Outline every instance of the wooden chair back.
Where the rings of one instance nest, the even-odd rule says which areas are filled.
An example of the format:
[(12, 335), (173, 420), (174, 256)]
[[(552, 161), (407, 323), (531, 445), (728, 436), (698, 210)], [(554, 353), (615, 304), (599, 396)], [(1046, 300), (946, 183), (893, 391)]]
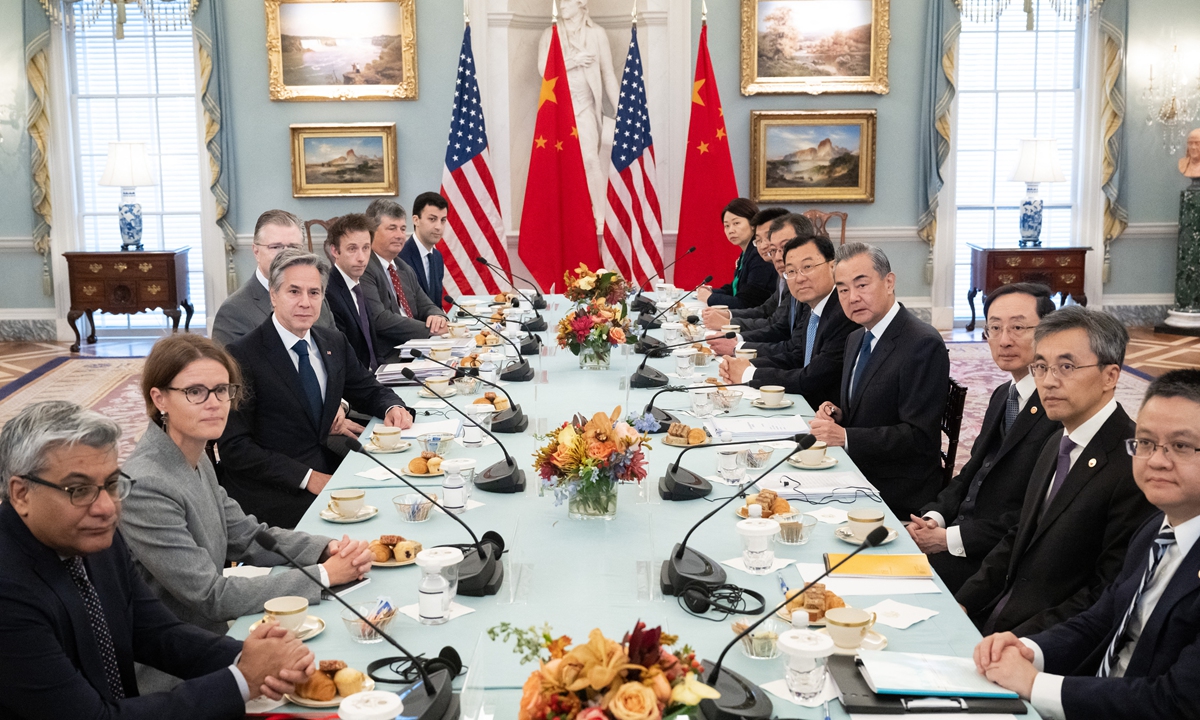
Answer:
[(946, 404), (941, 422), (941, 431), (947, 436), (947, 445), (946, 450), (941, 452), (943, 463), (943, 486), (948, 485), (955, 473), (955, 465), (967, 392), (967, 388), (951, 377), (949, 381), (949, 391)]
[[(313, 235), (312, 229), (315, 225), (321, 227), (327, 235), (330, 227), (339, 217), (336, 216), (325, 220), (318, 219), (306, 220), (303, 224), (304, 230), (309, 252), (314, 252)], [(326, 254), (323, 249), (321, 254)]]
[(827, 228), (828, 221), (832, 218), (838, 218), (840, 221), (840, 238), (839, 245), (844, 245), (846, 240), (846, 222), (848, 217), (848, 213), (837, 211), (825, 212), (813, 209), (801, 213), (812, 222), (815, 230), (819, 233), (832, 237)]

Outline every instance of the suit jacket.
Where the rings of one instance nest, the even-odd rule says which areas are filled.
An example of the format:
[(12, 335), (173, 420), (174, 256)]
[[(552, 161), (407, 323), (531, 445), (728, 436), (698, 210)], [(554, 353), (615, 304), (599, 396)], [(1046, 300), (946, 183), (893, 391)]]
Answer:
[[(257, 274), (253, 275), (221, 304), (213, 321), (212, 339), (223, 348), (238, 339), (258, 326), (273, 313), (273, 308), (268, 290), (258, 279)], [(324, 303), (316, 325), (327, 328), (335, 328), (334, 318)]]
[(157, 424), (151, 422), (123, 469), (136, 483), (122, 505), (121, 528), (146, 584), (178, 618), (215, 633), (225, 634), (229, 620), (261, 611), (264, 602), (277, 596), (300, 595), (313, 604), (320, 603), (322, 589), (295, 569), (258, 578), (224, 577), (221, 570), (231, 561), (263, 566), (286, 565), (285, 559), (260, 547), (253, 539), (259, 531), (267, 529), (285, 551), (318, 575), (316, 564), (332, 538), (269, 527), (243, 512), (218, 484), (215, 471), (206, 454), (201, 456), (198, 468), (192, 469), (175, 443)]
[[(425, 339), (431, 336), (424, 322), (429, 314), (443, 314), (439, 305), (435, 306), (421, 288), (414, 272), (406, 263), (393, 261), (414, 317), (402, 315), (398, 299), (387, 272), (378, 257), (372, 254), (366, 270), (360, 279), (369, 307), (372, 325), (387, 353), (411, 339)], [(377, 344), (377, 354), (382, 350)]]
[(714, 290), (707, 301), (709, 305), (726, 305), (730, 308), (753, 308), (764, 302), (777, 288), (778, 274), (775, 270), (773, 264), (763, 260), (752, 241), (738, 258), (735, 274), (738, 280), (737, 294), (734, 293), (732, 282)]
[[(337, 328), (343, 333), (353, 349), (360, 364), (369, 370), (373, 361), (380, 363), (393, 354), (390, 347), (384, 347), (371, 319), (370, 306), (367, 302), (367, 321), (371, 344), (370, 347), (360, 326), (357, 306), (351, 291), (341, 273), (336, 268), (331, 272), (326, 294), (326, 302), (332, 313)], [(363, 287), (363, 299), (366, 303), (367, 288)], [(374, 357), (372, 357), (370, 348), (374, 349)]]
[(421, 288), (430, 299), (440, 308), (444, 297), (443, 282), (445, 269), (444, 262), (441, 252), (435, 248), (430, 255), (429, 261), (430, 267), (430, 277), (426, 276), (421, 250), (415, 236), (410, 236), (400, 252), (398, 259), (409, 265), (414, 272)]
[(1029, 638), (1042, 649), (1046, 671), (1064, 676), (1061, 697), (1066, 718), (1123, 718), (1131, 720), (1167, 720), (1196, 716), (1200, 701), (1200, 544), (1194, 545), (1174, 573), (1146, 622), (1122, 678), (1095, 678), (1095, 674), (1146, 569), (1150, 551), (1163, 520), (1163, 514), (1157, 511), (1140, 527), (1130, 544), (1123, 568), (1113, 583), (1107, 586), (1096, 603), (1078, 615)]
[(382, 418), (391, 406), (405, 407), (400, 398), (360, 365), (347, 340), (339, 331), (313, 327), (310, 333), (324, 361), (327, 379), (321, 422), (314, 425), (289, 348), (285, 347), (270, 317), (263, 324), (227, 348), (243, 370), (244, 393), (237, 409), (230, 412), (226, 428), (217, 444), (222, 468), (221, 482), (230, 496), (248, 513), (273, 526), (293, 529), (315, 496), (300, 486), (310, 469), (329, 474), (337, 468), (340, 458), (324, 444), (343, 397), (361, 412)]
[(1034, 466), (1047, 439), (1062, 428), (1059, 422), (1048, 419), (1036, 389), (1006, 434), (1002, 428), (1010, 381), (996, 388), (992, 395), (969, 459), (960, 472), (934, 501), (919, 510), (920, 517), (932, 511), (940, 514), (948, 526), (958, 526), (966, 557), (954, 556), (947, 551), (930, 555), (930, 561), (951, 592), (956, 592), (979, 568), (984, 558), (1019, 520), (1022, 505)]
[[(241, 650), (241, 642), (191, 626), (175, 617), (153, 594), (139, 576), (119, 531), (109, 548), (84, 558), (85, 569), (100, 599), (112, 639), (126, 699), (117, 702), (110, 692), (101, 654), (80, 592), (56, 552), (36, 539), (10, 504), (0, 505), (0, 651), (0, 671), (4, 678), (4, 692), (0, 694), (0, 718), (46, 719), (115, 717), (154, 720), (165, 718), (241, 718), (245, 708), (236, 680), (228, 668)], [(135, 660), (186, 680), (173, 691), (139, 697), (135, 673)]]
[(739, 325), (743, 332), (754, 330), (767, 326), (779, 306), (781, 296), (790, 296), (785, 283), (782, 278), (778, 278), (776, 291), (761, 304), (756, 307), (748, 308), (730, 308), (731, 323)]
[(994, 624), (995, 632), (1011, 631), (1022, 637), (1047, 629), (1089, 608), (1119, 573), (1132, 535), (1153, 510), (1133, 480), (1131, 460), (1123, 441), (1134, 435), (1135, 424), (1119, 406), (1081, 453), (1050, 505), (1042, 512), (1045, 496), (1055, 469), (1062, 430), (1049, 437), (1031, 475), (1018, 522), (984, 560), (979, 571), (964, 584), (955, 597), (979, 628), (984, 626), (1000, 599), (1012, 591)]
[(881, 337), (877, 339), (854, 402), (850, 398), (850, 381), (865, 333), (863, 328), (851, 332), (846, 341), (839, 404), (847, 439), (846, 451), (867, 479), (879, 489), (883, 499), (898, 517), (906, 518), (935, 497), (942, 484), (940, 423), (949, 390), (949, 358), (945, 344), (937, 330), (917, 318), (902, 306)]
[(811, 315), (811, 308), (803, 303), (793, 334), (792, 347), (776, 356), (757, 357), (752, 362), (756, 369), (751, 383), (752, 387), (759, 388), (765, 385), (782, 385), (787, 393), (801, 394), (814, 409), (826, 401), (837, 403), (840, 397), (840, 385), (847, 337), (860, 326), (846, 317), (835, 292), (828, 300), (818, 323), (809, 366), (803, 366), (808, 322)]
[[(794, 349), (792, 342), (795, 328), (804, 309), (794, 299), (789, 291), (785, 291), (772, 314), (764, 323), (752, 329), (742, 328), (740, 334), (746, 348), (756, 349), (760, 357), (776, 356)], [(805, 333), (801, 332), (801, 343)], [(807, 315), (803, 322), (807, 323)]]

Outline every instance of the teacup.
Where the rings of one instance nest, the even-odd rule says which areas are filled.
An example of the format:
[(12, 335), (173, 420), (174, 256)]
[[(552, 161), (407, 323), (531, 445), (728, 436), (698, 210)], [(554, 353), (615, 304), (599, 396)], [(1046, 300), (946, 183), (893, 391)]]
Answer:
[(441, 362), (447, 362), (451, 359), (452, 353), (452, 344), (448, 343), (438, 343), (431, 346), (430, 351), (430, 357), (434, 360)]
[(449, 327), (450, 335), (457, 338), (466, 337), (469, 331), (470, 322), (458, 322), (450, 323)]
[(768, 407), (776, 407), (783, 404), (785, 390), (784, 386), (770, 385), (760, 387), (761, 404)]
[(739, 348), (735, 350), (735, 358), (751, 360), (757, 358), (757, 350), (750, 348)]
[(825, 615), (828, 633), (838, 647), (852, 649), (860, 647), (864, 639), (876, 621), (876, 614), (862, 609), (847, 607), (828, 609)]
[(884, 514), (881, 510), (871, 509), (855, 509), (847, 512), (847, 526), (852, 536), (860, 541), (864, 540), (874, 529), (883, 525), (884, 519)]
[(401, 428), (392, 426), (387, 426), (380, 423), (373, 428), (372, 437), (372, 443), (381, 449), (386, 450), (392, 450), (399, 446), (401, 440), (402, 432)]
[(364, 505), (365, 492), (361, 489), (332, 490), (329, 506), (335, 513), (344, 518), (356, 518)]
[(720, 330), (722, 334), (732, 332), (736, 334), (740, 332), (740, 325), (734, 324), (726, 324), (721, 326)]
[(827, 447), (827, 443), (820, 441), (816, 441), (807, 449), (801, 451), (797, 454), (800, 464), (810, 466), (818, 466), (823, 464)]
[(440, 396), (444, 396), (448, 394), (450, 387), (450, 378), (445, 376), (427, 378), (425, 381), (428, 388), (433, 394)]
[(264, 620), (274, 620), (282, 627), (295, 633), (303, 626), (307, 617), (308, 599), (298, 596), (280, 596), (269, 600), (264, 603)]

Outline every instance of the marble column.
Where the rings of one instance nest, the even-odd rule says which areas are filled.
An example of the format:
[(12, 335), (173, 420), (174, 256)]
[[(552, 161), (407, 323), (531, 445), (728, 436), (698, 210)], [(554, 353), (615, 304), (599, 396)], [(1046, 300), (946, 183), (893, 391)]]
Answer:
[(1200, 329), (1200, 178), (1196, 178), (1181, 194), (1176, 287), (1175, 294), (1176, 308), (1168, 313), (1165, 324), (1173, 328), (1186, 329)]

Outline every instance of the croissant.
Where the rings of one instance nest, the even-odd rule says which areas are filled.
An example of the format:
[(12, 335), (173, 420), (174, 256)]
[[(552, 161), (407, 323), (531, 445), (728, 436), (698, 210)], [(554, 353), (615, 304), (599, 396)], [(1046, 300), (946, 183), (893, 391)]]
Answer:
[(392, 559), (392, 549), (378, 540), (374, 540), (369, 543), (368, 548), (371, 552), (375, 562), (386, 562)]
[(296, 685), (296, 694), (302, 698), (318, 701), (328, 701), (334, 699), (338, 693), (337, 686), (331, 677), (324, 671), (316, 671), (304, 682)]

